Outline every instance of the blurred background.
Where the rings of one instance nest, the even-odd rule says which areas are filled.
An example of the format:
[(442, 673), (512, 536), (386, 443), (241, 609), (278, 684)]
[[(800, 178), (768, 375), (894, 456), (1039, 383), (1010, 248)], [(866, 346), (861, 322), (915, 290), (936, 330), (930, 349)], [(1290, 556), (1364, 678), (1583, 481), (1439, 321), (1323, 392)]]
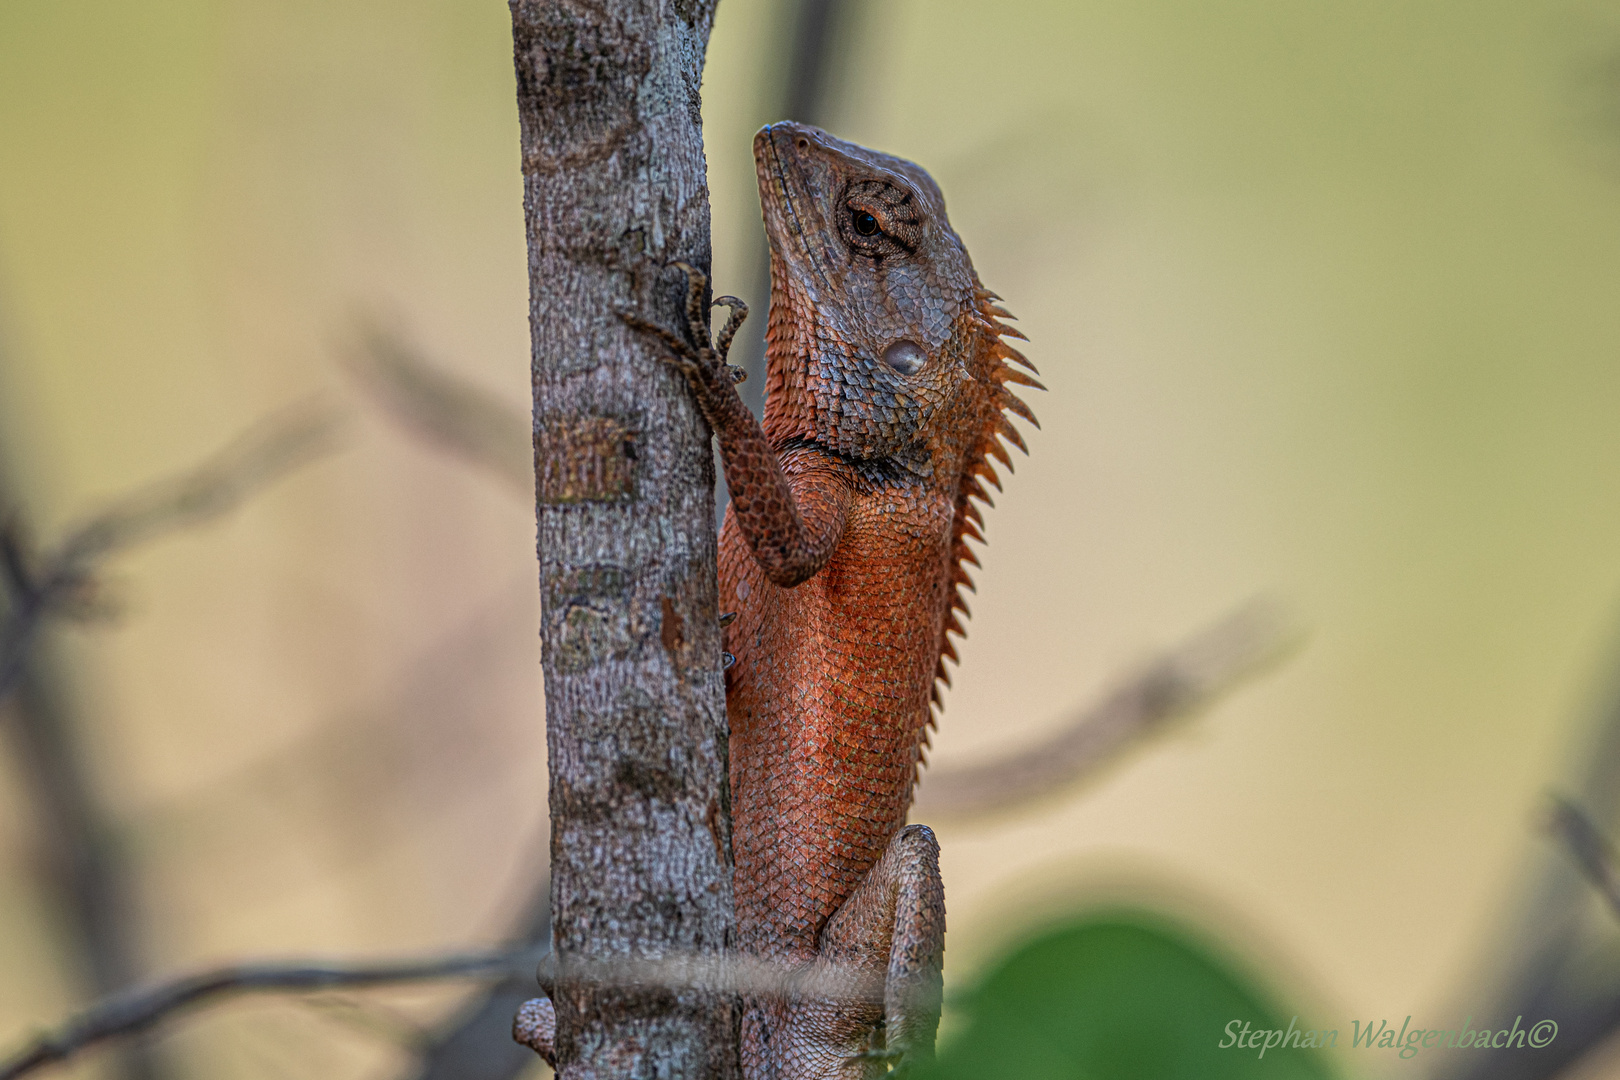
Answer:
[[(1620, 1015), (1615, 916), (1542, 826), (1548, 790), (1569, 792), (1611, 831), (1620, 776), (1608, 691), (1620, 675), (1620, 4), (1595, 0), (1328, 5), (920, 0), (723, 0), (703, 87), (718, 289), (766, 306), (751, 134), (786, 114), (921, 163), (937, 178), (982, 278), (1018, 316), (1050, 392), (1026, 394), (1043, 424), (992, 512), (972, 621), (931, 759), (943, 771), (1038, 744), (1140, 663), (1259, 594), (1282, 603), (1306, 634), (1296, 651), (1195, 718), (1070, 791), (1000, 815), (939, 822), (950, 917), (947, 986), (973, 988), (1030, 936), (1106, 911), (1177, 927), (1288, 1019), (1343, 1031), (1326, 1066), (1349, 1075), (1620, 1076), (1620, 1049), (1602, 1045)], [(81, 616), (44, 622), (0, 716), (0, 1053), (115, 987), (246, 956), (401, 956), (519, 941), (536, 924), (547, 834), (532, 505), (510, 475), (424, 436), (366, 373), (379, 334), (478, 394), (489, 415), (528, 411), (527, 281), (508, 12), (501, 2), (8, 2), (0, 7), (0, 520), (27, 560), (115, 501), (289, 415), (333, 417), (330, 436), (220, 514), (107, 558)], [(83, 1077), (424, 1077), (480, 991), (462, 986), (237, 999), (61, 1071)], [(1516, 1059), (1345, 1050), (1352, 1017), (1432, 1027), (1510, 1020), (1527, 994), (1562, 1025), (1556, 1050)], [(443, 1076), (541, 1075), (510, 1056), (480, 1072), (465, 1058)], [(972, 1028), (965, 996), (944, 1034)]]

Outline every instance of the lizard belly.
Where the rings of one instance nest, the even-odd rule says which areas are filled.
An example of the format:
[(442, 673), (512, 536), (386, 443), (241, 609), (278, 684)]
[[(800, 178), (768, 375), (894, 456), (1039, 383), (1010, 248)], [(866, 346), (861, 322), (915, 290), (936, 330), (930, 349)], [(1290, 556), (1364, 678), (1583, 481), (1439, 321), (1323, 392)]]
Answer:
[(740, 613), (726, 635), (735, 659), (728, 681), (736, 904), (741, 945), (746, 951), (802, 959), (815, 955), (818, 932), (882, 854), (907, 815), (946, 609), (950, 506), (921, 488), (883, 488), (860, 496), (836, 552), (822, 571), (794, 589), (778, 588), (766, 579), (729, 516), (721, 538), (721, 604)]

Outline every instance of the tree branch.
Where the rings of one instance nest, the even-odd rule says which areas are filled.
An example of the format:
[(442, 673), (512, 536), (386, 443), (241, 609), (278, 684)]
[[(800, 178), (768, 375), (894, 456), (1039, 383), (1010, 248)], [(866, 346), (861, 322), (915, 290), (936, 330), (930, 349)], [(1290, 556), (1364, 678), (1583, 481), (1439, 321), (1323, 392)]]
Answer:
[(104, 559), (161, 535), (204, 522), (234, 509), (250, 494), (330, 448), (338, 417), (330, 411), (306, 403), (268, 419), (189, 473), (151, 485), (120, 500), (70, 533), (58, 546), (37, 560), (27, 559), (15, 522), (6, 527), (5, 564), (13, 583), (13, 602), (4, 625), (0, 625), (0, 699), (12, 689), (22, 670), (26, 653), (42, 621), (51, 613), (85, 611), (93, 599), (94, 573)]
[[(135, 889), (128, 850), (115, 840), (115, 823), (100, 797), (82, 743), (83, 719), (73, 680), (63, 671), (49, 634), (39, 634), (22, 659), (10, 697), (3, 701), (9, 713), (3, 734), (8, 738), (23, 799), (38, 834), (33, 870), (61, 932), (66, 954), (63, 966), (85, 983), (86, 997), (97, 998), (126, 989), (137, 981), (140, 968), (140, 935), (133, 897)], [(137, 1039), (125, 1043), (110, 1074), (124, 1080), (159, 1080), (167, 1074), (159, 1057)], [(28, 587), (24, 546), (17, 530), (3, 530), (0, 534), (9, 592), (14, 595)], [(0, 505), (10, 505), (5, 473), (0, 468)]]
[(348, 367), (370, 394), (407, 428), (472, 463), (491, 472), (527, 499), (533, 496), (534, 478), (529, 418), (485, 390), (428, 363), (419, 350), (375, 320), (368, 320), (361, 326), (361, 340)]
[(1614, 848), (1583, 809), (1572, 800), (1554, 795), (1547, 823), (1548, 832), (1562, 841), (1568, 853), (1593, 887), (1597, 889), (1616, 915), (1620, 917), (1620, 869), (1616, 865)]
[(31, 1045), (0, 1066), (0, 1080), (12, 1080), (50, 1064), (59, 1063), (98, 1043), (151, 1028), (184, 1009), (212, 1003), (228, 995), (255, 992), (302, 992), (467, 978), (507, 977), (530, 971), (546, 951), (544, 947), (527, 946), (517, 950), (461, 954), (410, 961), (351, 966), (312, 963), (232, 965), (117, 995), (91, 1007), (55, 1031), (38, 1037)]
[(1210, 703), (1246, 680), (1276, 665), (1302, 641), (1301, 635), (1287, 625), (1276, 610), (1261, 602), (1252, 602), (1163, 655), (1047, 739), (1013, 756), (981, 765), (925, 773), (918, 791), (917, 813), (924, 817), (969, 817), (1014, 809), (1069, 787), (1096, 772), (1130, 746)]
[(1570, 1074), (1586, 1061), (1603, 1054), (1620, 1028), (1620, 972), (1613, 963), (1614, 922), (1610, 910), (1596, 910), (1591, 903), (1591, 886), (1612, 875), (1614, 865), (1597, 823), (1613, 821), (1620, 810), (1620, 668), (1611, 656), (1605, 688), (1571, 774), (1562, 782), (1568, 814), (1555, 805), (1548, 825), (1565, 843), (1538, 846), (1518, 890), (1511, 918), (1490, 939), (1483, 970), (1463, 981), (1467, 1007), (1480, 1010), (1480, 986), (1494, 984), (1488, 1013), (1498, 1016), (1555, 1017), (1560, 1028), (1555, 1043), (1543, 1048), (1511, 1047), (1454, 1058), (1435, 1071), (1452, 1080), (1538, 1080)]
[(579, 978), (569, 959), (723, 953), (734, 936), (727, 743), (717, 588), (711, 436), (681, 376), (662, 361), (662, 345), (625, 324), (621, 311), (664, 326), (681, 326), (687, 283), (667, 268), (676, 260), (707, 270), (710, 265), (709, 212), (699, 93), (715, 0), (644, 0), (620, 5), (511, 0), (529, 273), (535, 486), (550, 789), (553, 939), (564, 964), (552, 991), (557, 1025), (556, 1056), (564, 1080), (663, 1075), (725, 1079), (738, 1074), (735, 1000), (703, 991), (618, 988)]
[[(577, 985), (617, 990), (700, 991), (710, 995), (771, 995), (803, 1001), (883, 1002), (886, 975), (882, 965), (818, 961), (812, 964), (692, 951), (677, 951), (658, 956), (574, 956), (559, 966), (544, 943), (512, 949), (355, 966), (312, 963), (231, 965), (116, 995), (95, 1005), (0, 1064), (0, 1080), (9, 1080), (66, 1060), (103, 1041), (148, 1030), (185, 1010), (210, 1005), (236, 994), (274, 992), (297, 993), (468, 978), (488, 978), (533, 984), (536, 963), (548, 984), (563, 975)], [(510, 1028), (509, 1014), (501, 1026)]]

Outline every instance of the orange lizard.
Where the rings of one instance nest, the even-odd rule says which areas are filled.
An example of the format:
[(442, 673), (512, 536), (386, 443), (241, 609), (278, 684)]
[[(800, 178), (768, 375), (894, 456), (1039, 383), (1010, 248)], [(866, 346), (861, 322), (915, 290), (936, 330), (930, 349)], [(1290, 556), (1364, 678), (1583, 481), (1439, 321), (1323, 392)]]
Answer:
[[(947, 221), (942, 192), (922, 168), (800, 124), (779, 122), (756, 134), (753, 152), (772, 257), (764, 423), (741, 402), (725, 354), (747, 308), (733, 297), (715, 299), (733, 313), (711, 344), (703, 274), (688, 265), (687, 337), (626, 313), (626, 322), (665, 341), (719, 441), (731, 501), (719, 536), (720, 605), (736, 615), (725, 631), (738, 952), (811, 977), (823, 970), (867, 972), (881, 991), (840, 998), (788, 992), (744, 995), (741, 1061), (746, 1080), (868, 1079), (931, 1056), (939, 1015), (945, 915), (936, 839), (926, 826), (905, 823), (933, 714), (965, 605), (971, 539), (981, 540), (984, 481), (1000, 487), (989, 458), (1012, 464), (1002, 440), (1025, 449), (1006, 412), (1036, 420), (1004, 383), (1041, 386), (1012, 365), (1034, 366), (1002, 338), (1024, 336), (998, 319), (1010, 316), (981, 284), (962, 243)], [(528, 1041), (549, 1043), (549, 1013), (530, 1012)]]
[[(998, 484), (989, 457), (1011, 464), (1001, 440), (1025, 446), (1004, 411), (1035, 417), (1003, 383), (1039, 384), (1010, 365), (1033, 366), (1002, 337), (1015, 336), (947, 220), (942, 192), (919, 166), (786, 122), (758, 132), (753, 149), (772, 259), (764, 424), (743, 406), (724, 365), (727, 330), (712, 349), (673, 349), (720, 444), (731, 502), (720, 536), (720, 604), (738, 615), (726, 631), (736, 902), (741, 952), (789, 963), (844, 963), (887, 971), (882, 1004), (763, 998), (745, 1002), (742, 1061), (749, 1080), (880, 1076), (884, 1061), (930, 1053), (937, 1023), (945, 912), (935, 839), (926, 825), (904, 825), (946, 657), (957, 658), (949, 634), (960, 633), (969, 538), (982, 539), (976, 499), (988, 502), (982, 481)], [(693, 337), (707, 343), (699, 302)], [(693, 299), (701, 297), (702, 277), (692, 272)]]

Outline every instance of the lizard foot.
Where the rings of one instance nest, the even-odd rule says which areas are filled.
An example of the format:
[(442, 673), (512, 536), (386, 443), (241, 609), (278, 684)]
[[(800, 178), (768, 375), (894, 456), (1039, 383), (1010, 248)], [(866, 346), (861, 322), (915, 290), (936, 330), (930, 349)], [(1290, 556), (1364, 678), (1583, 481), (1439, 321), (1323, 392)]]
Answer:
[(711, 324), (702, 298), (709, 282), (702, 271), (687, 263), (677, 261), (671, 265), (686, 274), (688, 285), (685, 309), (686, 331), (695, 347), (682, 335), (627, 311), (618, 311), (619, 316), (632, 328), (656, 336), (675, 355), (662, 358), (681, 372), (693, 386), (707, 416), (710, 411), (707, 401), (722, 377), (733, 386), (745, 380), (747, 371), (727, 362), (730, 347), (737, 331), (746, 319), (749, 307), (740, 299), (728, 295), (714, 298), (709, 307), (723, 306), (729, 309), (728, 318), (718, 333), (711, 336)]
[(513, 1029), (514, 1040), (533, 1049), (549, 1064), (555, 1068), (555, 1046), (556, 1016), (554, 1006), (549, 998), (542, 997), (527, 1001), (520, 1008), (514, 1020)]

